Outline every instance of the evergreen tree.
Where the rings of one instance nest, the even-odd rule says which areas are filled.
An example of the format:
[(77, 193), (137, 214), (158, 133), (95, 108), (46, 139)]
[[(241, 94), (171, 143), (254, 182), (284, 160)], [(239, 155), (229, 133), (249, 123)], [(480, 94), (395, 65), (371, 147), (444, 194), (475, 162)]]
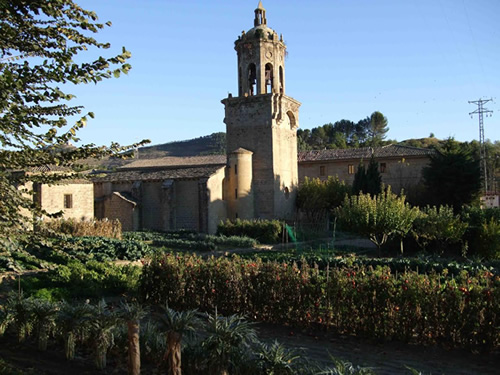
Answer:
[(368, 168), (365, 169), (363, 162), (361, 161), (359, 165), (356, 173), (354, 178), (352, 190), (353, 190), (353, 194), (358, 194), (362, 192), (366, 194), (375, 195), (379, 194), (382, 190), (381, 176), (378, 168), (378, 164), (375, 159), (373, 154), (368, 165)]
[(450, 138), (437, 150), (436, 154), (432, 156), (428, 167), (424, 168), (423, 173), (425, 183), (430, 203), (434, 205), (452, 205), (456, 213), (463, 205), (470, 204), (479, 196), (481, 186), (479, 162), (473, 155), (473, 151), (471, 147), (460, 143)]
[(361, 161), (358, 166), (354, 179), (352, 188), (352, 192), (355, 196), (356, 195), (362, 192), (365, 192), (366, 186), (366, 173), (363, 161)]
[(387, 118), (380, 112), (376, 111), (371, 114), (370, 119), (370, 125), (368, 130), (370, 146), (375, 147), (381, 145), (383, 140), (384, 140), (389, 129), (387, 125), (388, 123)]

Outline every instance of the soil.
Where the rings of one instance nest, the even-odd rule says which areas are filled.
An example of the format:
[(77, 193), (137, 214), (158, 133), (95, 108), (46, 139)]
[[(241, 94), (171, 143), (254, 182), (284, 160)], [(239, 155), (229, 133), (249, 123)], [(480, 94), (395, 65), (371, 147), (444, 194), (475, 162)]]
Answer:
[[(290, 348), (298, 349), (305, 356), (316, 361), (331, 365), (330, 356), (362, 366), (372, 368), (378, 375), (411, 374), (405, 366), (409, 366), (419, 371), (424, 375), (434, 374), (463, 375), (495, 375), (500, 373), (500, 353), (478, 354), (471, 353), (464, 350), (447, 350), (435, 347), (425, 347), (392, 342), (375, 342), (354, 337), (335, 335), (327, 332), (309, 331), (298, 331), (289, 327), (259, 323), (257, 327), (259, 337), (264, 341), (270, 342), (277, 340)], [(76, 357), (74, 361), (69, 362), (64, 358), (62, 344), (53, 345), (45, 352), (39, 352), (33, 342), (18, 344), (13, 337), (1, 337), (0, 342), (0, 357), (20, 369), (33, 370), (28, 374), (47, 375), (127, 374), (124, 363), (117, 364), (109, 360), (107, 370), (100, 372), (96, 370), (90, 356)], [(151, 374), (155, 371), (150, 367), (143, 368), (142, 374)]]

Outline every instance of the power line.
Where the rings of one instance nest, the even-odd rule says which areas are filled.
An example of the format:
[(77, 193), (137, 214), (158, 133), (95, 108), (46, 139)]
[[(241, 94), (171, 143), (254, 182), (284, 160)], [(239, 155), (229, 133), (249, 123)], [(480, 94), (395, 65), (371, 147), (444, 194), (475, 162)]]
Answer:
[(477, 105), (478, 108), (474, 111), (469, 113), (472, 119), (474, 114), (478, 114), (479, 120), (479, 131), (480, 153), (480, 162), (481, 176), (484, 182), (484, 188), (485, 196), (488, 191), (487, 167), (485, 151), (484, 130), (483, 118), (483, 114), (490, 114), (494, 112), (484, 107), (485, 103), (492, 101), (492, 99), (480, 99), (476, 101), (470, 101), (467, 103)]

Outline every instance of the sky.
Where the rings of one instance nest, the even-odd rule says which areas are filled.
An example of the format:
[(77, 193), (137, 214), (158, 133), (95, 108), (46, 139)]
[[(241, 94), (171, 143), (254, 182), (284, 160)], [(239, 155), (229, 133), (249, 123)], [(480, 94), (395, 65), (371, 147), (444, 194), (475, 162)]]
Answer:
[[(357, 121), (378, 110), (388, 118), (388, 138), (399, 140), (427, 137), (432, 133), (439, 139), (452, 137), (462, 142), (479, 138), (479, 118), (468, 114), (478, 108), (467, 101), (493, 98), (485, 107), (493, 112), (491, 117), (484, 117), (485, 139), (500, 140), (500, 21), (500, 0), (263, 0), (268, 26), (284, 36), (288, 54), (285, 64), (287, 94), (302, 103), (299, 114), (299, 128), (309, 129), (343, 119)], [(234, 42), (241, 33), (252, 28), (257, 0), (222, 1), (218, 0), (75, 0), (83, 8), (96, 11), (101, 22), (111, 21), (113, 26), (98, 33), (97, 40), (111, 42), (111, 48), (100, 52), (104, 57), (119, 53), (124, 45), (132, 54), (132, 69), (128, 75), (94, 84), (71, 87), (66, 90), (78, 96), (73, 102), (96, 114), (79, 134), (82, 143), (107, 144), (114, 141), (124, 145), (147, 139), (156, 144), (189, 139), (225, 131), (224, 108), (220, 101), (231, 93), (237, 96), (237, 61)]]

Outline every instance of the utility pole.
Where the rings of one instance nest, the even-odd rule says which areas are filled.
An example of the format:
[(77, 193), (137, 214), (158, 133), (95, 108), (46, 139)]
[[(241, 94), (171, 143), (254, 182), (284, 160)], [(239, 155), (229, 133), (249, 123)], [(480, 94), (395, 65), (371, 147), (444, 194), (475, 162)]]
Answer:
[(490, 114), (490, 117), (493, 111), (484, 108), (484, 104), (488, 102), (492, 101), (492, 99), (480, 99), (476, 101), (470, 101), (467, 103), (477, 105), (478, 108), (474, 111), (469, 113), (472, 119), (474, 114), (478, 114), (479, 120), (479, 131), (480, 153), (480, 162), (481, 176), (483, 179), (484, 190), (485, 196), (488, 191), (487, 167), (485, 151), (484, 137), (484, 133), (483, 114)]

